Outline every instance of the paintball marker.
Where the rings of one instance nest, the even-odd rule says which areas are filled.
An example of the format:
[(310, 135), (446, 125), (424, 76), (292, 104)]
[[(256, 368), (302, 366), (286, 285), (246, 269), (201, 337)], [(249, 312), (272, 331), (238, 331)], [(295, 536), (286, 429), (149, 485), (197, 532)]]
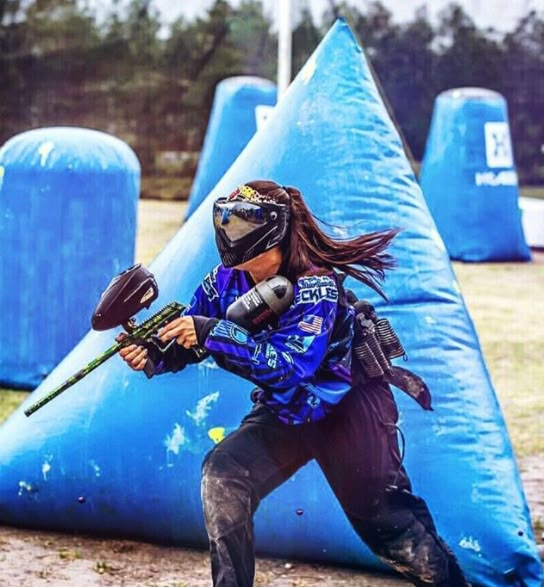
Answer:
[[(176, 302), (171, 302), (139, 325), (135, 322), (134, 315), (144, 308), (148, 308), (158, 296), (158, 287), (153, 275), (141, 265), (137, 264), (124, 271), (112, 279), (107, 288), (102, 295), (91, 319), (92, 329), (99, 331), (107, 330), (122, 325), (127, 333), (123, 340), (113, 345), (83, 368), (70, 377), (63, 383), (26, 409), (24, 413), (29, 416), (79, 381), (110, 358), (119, 352), (121, 348), (134, 344), (140, 344), (144, 346), (151, 344), (157, 344), (152, 337), (167, 323), (180, 316), (185, 306)], [(194, 351), (204, 353), (203, 348)]]
[[(164, 345), (157, 336), (158, 331), (174, 319), (181, 315), (187, 306), (173, 301), (140, 324), (136, 323), (134, 315), (144, 308), (148, 308), (158, 296), (159, 290), (153, 274), (138, 263), (114, 277), (102, 295), (91, 319), (92, 329), (99, 331), (108, 330), (122, 325), (127, 334), (121, 341), (113, 345), (59, 386), (31, 405), (24, 412), (28, 417), (79, 381), (126, 346), (137, 344), (159, 353), (165, 352), (175, 339)], [(287, 279), (281, 276), (273, 276), (262, 281), (230, 305), (225, 316), (251, 332), (264, 329), (286, 310), (293, 301), (293, 286)], [(207, 354), (204, 348), (196, 346), (188, 351), (194, 353), (197, 362)], [(154, 368), (150, 356), (143, 371), (148, 377), (152, 376)]]

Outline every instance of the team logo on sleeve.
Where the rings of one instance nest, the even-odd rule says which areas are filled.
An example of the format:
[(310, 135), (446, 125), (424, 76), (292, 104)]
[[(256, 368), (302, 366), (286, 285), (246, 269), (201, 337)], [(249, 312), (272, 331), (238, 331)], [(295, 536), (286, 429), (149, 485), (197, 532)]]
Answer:
[(301, 278), (298, 282), (299, 290), (296, 299), (296, 303), (303, 304), (315, 304), (322, 300), (333, 302), (338, 302), (338, 292), (335, 281), (328, 276), (312, 276)]
[(233, 323), (225, 321), (220, 321), (212, 328), (212, 335), (240, 344), (247, 344), (248, 332), (244, 329)]
[(218, 267), (216, 267), (210, 272), (206, 275), (202, 283), (202, 287), (209, 301), (219, 298), (219, 293), (216, 286), (216, 282)]
[(305, 336), (293, 335), (289, 336), (285, 344), (288, 348), (297, 353), (305, 353), (311, 345), (315, 337), (313, 336)]
[(309, 315), (304, 317), (304, 319), (298, 323), (298, 328), (303, 331), (310, 334), (318, 335), (322, 332), (323, 320), (322, 316), (313, 315)]

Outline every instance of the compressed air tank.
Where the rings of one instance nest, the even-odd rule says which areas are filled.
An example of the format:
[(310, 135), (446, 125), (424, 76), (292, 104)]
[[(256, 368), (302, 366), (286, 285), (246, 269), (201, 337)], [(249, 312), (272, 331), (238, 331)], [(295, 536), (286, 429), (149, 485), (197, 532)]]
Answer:
[(222, 80), (216, 87), (212, 107), (195, 177), (192, 185), (186, 215), (186, 219), (190, 216), (215, 186), (266, 119), (276, 102), (277, 94), (276, 86), (269, 80), (254, 76), (237, 76)]
[(90, 328), (90, 317), (101, 293), (111, 277), (134, 262), (137, 206), (140, 182), (140, 165), (134, 152), (121, 140), (103, 132), (75, 127), (53, 127), (31, 130), (12, 137), (0, 148), (0, 309), (0, 387), (35, 388)]
[(482, 88), (458, 88), (442, 92), (436, 99), (420, 175), (420, 182), (428, 205), (451, 258), (456, 260), (474, 262), (499, 261), (526, 261), (530, 259), (530, 252), (525, 240), (518, 201), (519, 190), (509, 126), (506, 100), (497, 92)]

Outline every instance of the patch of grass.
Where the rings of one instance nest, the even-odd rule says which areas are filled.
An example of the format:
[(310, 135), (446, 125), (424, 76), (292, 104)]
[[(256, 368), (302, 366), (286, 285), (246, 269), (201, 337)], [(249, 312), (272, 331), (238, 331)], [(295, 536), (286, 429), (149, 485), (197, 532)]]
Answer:
[(468, 309), (475, 326), (487, 367), (507, 424), (516, 455), (520, 457), (544, 452), (544, 434), (541, 415), (544, 411), (544, 362), (541, 357), (544, 346), (544, 331), (541, 327), (539, 315), (534, 312), (539, 307), (541, 295), (544, 290), (544, 257), (541, 253), (532, 263), (505, 263), (453, 264)]
[(524, 197), (528, 197), (544, 199), (544, 186), (522, 186), (520, 189), (520, 195)]
[(141, 184), (141, 197), (144, 199), (155, 199), (171, 201), (172, 200), (187, 200), (190, 193), (192, 182), (192, 178), (167, 175), (142, 177)]
[(95, 569), (98, 574), (102, 574), (109, 573), (110, 571), (110, 567), (108, 563), (108, 562), (100, 560), (102, 561), (96, 561)]
[(139, 203), (137, 233), (136, 254), (136, 261), (148, 265), (166, 245), (183, 224), (187, 202), (182, 202), (147, 200), (141, 199)]
[(64, 549), (60, 551), (59, 552), (59, 557), (63, 560), (71, 561), (76, 560), (81, 558), (81, 554), (78, 550), (74, 550)]
[(28, 396), (29, 392), (23, 391), (17, 391), (8, 389), (0, 388), (0, 423), (5, 421), (8, 417)]

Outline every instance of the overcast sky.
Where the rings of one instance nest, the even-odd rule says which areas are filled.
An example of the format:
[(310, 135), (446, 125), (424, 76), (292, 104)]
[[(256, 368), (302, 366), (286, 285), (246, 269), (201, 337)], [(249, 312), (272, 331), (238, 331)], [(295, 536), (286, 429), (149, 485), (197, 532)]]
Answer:
[[(544, 0), (457, 0), (480, 28), (487, 28), (492, 27), (499, 31), (511, 31), (519, 19), (531, 10), (544, 11)], [(187, 18), (202, 15), (213, 4), (213, 0), (152, 0), (152, 4), (159, 9), (165, 20), (170, 21), (182, 14)], [(412, 19), (416, 8), (426, 4), (431, 21), (452, 0), (382, 0), (383, 4), (391, 11), (396, 22), (401, 22)], [(291, 0), (292, 6), (304, 4), (310, 7), (317, 18), (329, 5), (328, 0)], [(273, 16), (280, 0), (262, 0), (268, 15)], [(366, 0), (351, 0), (351, 4), (362, 9), (368, 4)]]

